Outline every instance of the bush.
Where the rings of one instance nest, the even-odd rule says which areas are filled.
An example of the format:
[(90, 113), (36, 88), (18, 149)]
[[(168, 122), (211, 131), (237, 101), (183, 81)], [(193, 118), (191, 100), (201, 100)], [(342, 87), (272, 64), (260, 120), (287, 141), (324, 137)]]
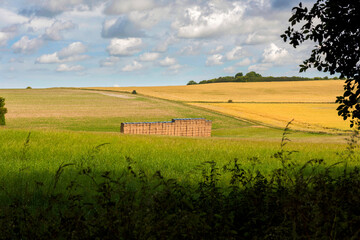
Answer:
[(188, 82), (187, 85), (196, 85), (198, 83), (192, 80)]
[(233, 103), (233, 100), (229, 99), (228, 102), (229, 103)]
[(134, 90), (130, 93), (133, 94), (137, 94), (136, 90)]
[(27, 87), (25, 88), (27, 89), (31, 89), (33, 88), (29, 86)]
[(7, 108), (3, 107), (5, 106), (5, 98), (0, 97), (0, 125), (4, 125), (6, 124), (5, 119), (5, 115), (7, 112)]

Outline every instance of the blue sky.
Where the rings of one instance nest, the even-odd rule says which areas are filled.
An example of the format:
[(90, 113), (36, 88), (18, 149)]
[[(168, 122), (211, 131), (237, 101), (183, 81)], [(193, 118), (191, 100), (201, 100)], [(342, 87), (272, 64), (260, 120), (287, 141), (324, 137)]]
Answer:
[[(192, 80), (199, 81), (216, 77), (234, 75), (238, 72), (256, 71), (266, 76), (326, 76), (322, 73), (312, 70), (300, 75), (297, 67), (309, 54), (313, 46), (309, 43), (294, 49), (279, 37), (287, 27), (292, 7), (297, 5), (300, 1), (284, 0), (245, 0), (241, 1), (223, 0), (204, 1), (200, 0), (111, 0), (105, 1), (91, 0), (0, 0), (0, 88), (49, 87), (131, 86), (183, 85)], [(311, 5), (312, 1), (304, 3)]]

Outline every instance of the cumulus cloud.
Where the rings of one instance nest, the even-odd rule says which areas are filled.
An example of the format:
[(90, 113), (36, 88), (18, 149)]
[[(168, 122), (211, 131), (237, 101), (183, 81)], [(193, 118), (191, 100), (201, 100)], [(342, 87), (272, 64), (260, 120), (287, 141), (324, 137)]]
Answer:
[(104, 21), (102, 28), (101, 36), (104, 38), (111, 38), (118, 37), (116, 38), (136, 37), (144, 37), (145, 33), (141, 30), (138, 28), (140, 27), (131, 22), (127, 17), (123, 16), (116, 19), (112, 19)]
[(176, 64), (176, 59), (174, 58), (167, 57), (165, 58), (160, 61), (159, 62), (160, 65), (163, 66), (170, 66)]
[(223, 63), (223, 57), (224, 59), (223, 55), (219, 54), (216, 54), (209, 56), (206, 61), (206, 65), (210, 66), (215, 65), (222, 65)]
[(219, 36), (226, 33), (232, 32), (238, 28), (245, 10), (245, 6), (238, 2), (235, 2), (227, 6), (223, 6), (221, 2), (209, 1), (206, 6), (197, 6), (191, 7), (186, 9), (185, 14), (182, 18), (176, 20), (171, 26), (176, 29), (179, 37), (184, 38), (207, 38), (212, 37)]
[(74, 65), (60, 64), (56, 70), (58, 72), (67, 72), (76, 71), (80, 71), (84, 70), (84, 67), (80, 65)]
[(201, 48), (201, 44), (199, 43), (194, 43), (196, 44), (186, 46), (181, 49), (179, 53), (185, 55), (196, 55), (200, 53)]
[(270, 63), (258, 63), (260, 64), (255, 64), (248, 67), (248, 71), (263, 72), (267, 70), (272, 67), (272, 64)]
[(39, 2), (35, 5), (28, 4), (30, 5), (20, 10), (20, 14), (27, 16), (41, 16), (51, 18), (64, 12), (69, 11), (76, 9), (81, 11), (85, 11), (91, 9), (96, 6), (103, 2), (100, 0), (47, 0), (45, 1), (36, 1)]
[(111, 57), (107, 57), (106, 59), (100, 61), (100, 66), (103, 67), (111, 67), (115, 65), (116, 63), (120, 61), (120, 58), (115, 56), (109, 56)]
[(122, 72), (123, 71), (127, 72), (134, 71), (142, 69), (143, 65), (136, 61), (133, 61), (132, 64), (126, 65), (126, 66), (122, 68)]
[(140, 11), (153, 8), (155, 4), (153, 0), (130, 0), (132, 1), (126, 0), (112, 0), (109, 5), (105, 10), (106, 15), (107, 14), (114, 15), (128, 13), (134, 11)]
[(269, 47), (265, 48), (262, 57), (263, 55), (263, 62), (268, 63), (280, 64), (281, 63), (287, 60), (289, 56), (289, 54), (287, 50), (283, 48), (280, 48), (273, 43), (271, 43)]
[(256, 32), (250, 33), (247, 37), (245, 41), (245, 43), (251, 45), (267, 43), (277, 39), (279, 35), (277, 32), (267, 31), (263, 31), (265, 32), (260, 32), (262, 33)]
[(170, 6), (159, 6), (159, 5), (153, 8), (149, 9), (145, 11), (134, 11), (129, 13), (128, 16), (130, 21), (131, 21), (142, 28), (150, 28), (154, 26), (160, 22), (162, 20), (168, 20), (170, 15), (171, 17), (173, 8)]
[(248, 58), (246, 58), (242, 60), (237, 63), (236, 62), (236, 66), (247, 66), (251, 64), (253, 62)]
[(13, 38), (16, 34), (18, 30), (18, 29), (17, 25), (13, 25), (8, 27), (7, 27), (0, 30), (0, 46), (5, 46), (9, 40)]
[(79, 55), (86, 51), (86, 47), (80, 42), (75, 42), (70, 44), (69, 45), (58, 52), (55, 52), (51, 54), (47, 54), (43, 55), (36, 59), (36, 63), (60, 63), (78, 61), (84, 60), (90, 57), (87, 55)]
[(242, 56), (243, 58), (244, 53), (243, 48), (240, 46), (238, 46), (234, 48), (233, 49), (226, 53), (226, 56), (227, 60), (237, 60), (241, 58)]
[(224, 46), (220, 45), (218, 46), (214, 49), (210, 50), (210, 52), (208, 53), (212, 54), (216, 54), (222, 52), (224, 48)]
[(61, 32), (65, 30), (72, 29), (75, 27), (75, 23), (74, 25), (71, 21), (64, 21), (66, 22), (59, 21), (55, 21), (50, 27), (45, 30), (45, 34), (43, 36), (44, 39), (49, 40), (57, 41), (62, 39), (62, 37)]
[(13, 51), (16, 53), (20, 53), (29, 54), (34, 52), (40, 48), (44, 43), (43, 39), (38, 37), (38, 38), (29, 39), (29, 37), (27, 36), (23, 36), (19, 41), (15, 42), (12, 46)]
[(0, 24), (3, 26), (11, 25), (16, 24), (22, 24), (28, 21), (29, 19), (26, 17), (22, 16), (7, 9), (1, 8), (0, 9)]
[(154, 49), (154, 51), (159, 52), (166, 52), (169, 46), (175, 42), (177, 41), (176, 37), (172, 35), (169, 36), (165, 39), (161, 41), (158, 42), (160, 42)]
[(131, 38), (121, 39), (115, 38), (113, 39), (112, 39), (108, 47), (107, 48), (108, 53), (111, 55), (118, 55), (127, 56), (132, 55), (140, 51), (141, 50), (142, 42), (141, 38)]
[(143, 54), (139, 56), (139, 60), (142, 61), (146, 62), (147, 61), (153, 61), (159, 58), (160, 56), (160, 54), (156, 52), (147, 52), (143, 53)]

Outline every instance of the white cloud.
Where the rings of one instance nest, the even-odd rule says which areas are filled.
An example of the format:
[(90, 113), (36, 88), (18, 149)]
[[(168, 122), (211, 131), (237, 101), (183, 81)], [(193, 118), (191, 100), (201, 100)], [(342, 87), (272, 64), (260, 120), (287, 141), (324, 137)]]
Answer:
[(69, 45), (58, 52), (58, 56), (61, 58), (65, 58), (71, 56), (80, 54), (86, 52), (86, 47), (83, 43), (79, 42), (74, 42), (70, 44)]
[(22, 24), (28, 21), (29, 20), (28, 18), (13, 12), (7, 9), (1, 8), (0, 9), (0, 26), (2, 27), (14, 24)]
[(236, 62), (236, 66), (247, 66), (251, 64), (253, 62), (248, 58), (246, 58), (242, 60), (237, 63)]
[(27, 54), (32, 53), (39, 49), (44, 43), (44, 42), (42, 38), (37, 38), (29, 39), (29, 37), (27, 36), (23, 36), (21, 39), (12, 45), (12, 48), (15, 53), (23, 53)]
[(127, 13), (134, 11), (139, 11), (149, 9), (155, 6), (155, 4), (153, 0), (112, 0), (109, 6), (105, 9), (105, 13), (113, 15)]
[(47, 28), (51, 27), (52, 23), (53, 25), (55, 21), (56, 20), (48, 18), (44, 17), (33, 17), (23, 26), (30, 32), (39, 34), (44, 32)]
[(271, 41), (276, 40), (279, 34), (278, 35), (274, 34), (272, 34), (268, 32), (261, 34), (257, 32), (253, 32), (255, 33), (250, 33), (247, 37), (245, 42), (247, 43), (245, 44), (259, 44), (271, 42)]
[(122, 68), (122, 71), (128, 72), (142, 69), (143, 65), (136, 61), (133, 61), (133, 63), (125, 66), (125, 67)]
[(270, 63), (258, 63), (260, 64), (255, 64), (248, 67), (248, 71), (263, 72), (267, 70), (272, 67), (272, 64)]
[(227, 67), (223, 69), (224, 71), (225, 72), (230, 73), (234, 73), (235, 71), (235, 70), (234, 66), (229, 66), (231, 67)]
[(263, 62), (266, 63), (271, 63), (278, 64), (282, 63), (287, 60), (287, 59), (289, 56), (289, 54), (287, 50), (282, 48), (277, 47), (274, 43), (271, 43), (269, 47), (265, 48), (263, 54)]
[(69, 45), (58, 52), (55, 52), (51, 54), (47, 54), (43, 55), (36, 59), (36, 63), (58, 63), (71, 62), (84, 60), (90, 57), (87, 55), (79, 55), (86, 51), (86, 46), (84, 45), (80, 42), (76, 42), (69, 44)]
[(131, 38), (121, 39), (115, 38), (113, 39), (112, 39), (108, 47), (107, 48), (108, 53), (111, 55), (121, 55), (125, 56), (132, 55), (140, 51), (142, 49), (140, 49), (142, 45), (142, 40), (139, 38)]
[(116, 38), (137, 37), (141, 37), (145, 36), (145, 33), (135, 24), (126, 17), (124, 16), (114, 19), (105, 20), (103, 24), (102, 29), (101, 36), (104, 38), (111, 38), (118, 37)]
[(215, 65), (222, 65), (223, 63), (223, 56), (220, 54), (215, 54), (213, 55), (208, 57), (206, 63), (206, 65), (210, 66)]
[(208, 53), (212, 54), (216, 54), (222, 52), (224, 48), (224, 46), (220, 45), (218, 46), (214, 49), (213, 49)]
[(176, 64), (176, 60), (175, 58), (171, 58), (167, 57), (165, 58), (160, 61), (159, 62), (161, 66), (170, 66)]
[(168, 67), (170, 68), (168, 69), (176, 71), (182, 68), (183, 66), (179, 64), (175, 64)]
[(242, 56), (243, 58), (244, 53), (243, 48), (240, 46), (238, 46), (234, 48), (230, 51), (226, 53), (226, 56), (227, 60), (237, 60), (241, 58)]
[(175, 38), (172, 34), (171, 36), (169, 36), (164, 40), (160, 41), (159, 40), (160, 44), (157, 44), (159, 45), (155, 47), (154, 51), (161, 52), (166, 52), (169, 46), (175, 42), (177, 41), (176, 36)]
[(185, 14), (182, 19), (177, 19), (171, 26), (176, 29), (179, 37), (184, 38), (204, 38), (218, 36), (222, 34), (233, 32), (234, 29), (238, 28), (246, 7), (237, 2), (224, 6), (223, 2), (219, 1), (209, 1), (207, 6), (199, 6), (191, 7), (186, 9)]
[(201, 48), (201, 44), (199, 43), (194, 43), (196, 44), (186, 46), (181, 49), (179, 53), (185, 55), (196, 55), (200, 53)]
[(129, 13), (128, 16), (131, 21), (142, 28), (150, 28), (154, 26), (160, 22), (162, 20), (170, 19), (168, 18), (173, 15), (171, 14), (172, 10), (175, 10), (170, 6), (159, 6), (159, 5), (153, 8), (149, 9), (145, 11), (134, 11)]
[(120, 61), (120, 58), (119, 57), (111, 56), (109, 58), (108, 56), (105, 60), (101, 60), (100, 62), (100, 66), (103, 67), (111, 67), (115, 65), (116, 63)]
[(45, 34), (43, 36), (44, 39), (49, 40), (57, 41), (62, 39), (61, 31), (62, 33), (62, 31), (75, 28), (75, 24), (74, 24), (70, 21), (64, 21), (66, 22), (59, 21), (55, 21), (50, 27), (45, 30)]
[(153, 61), (159, 58), (160, 56), (160, 54), (155, 52), (147, 52), (143, 53), (143, 54), (139, 56), (139, 60), (142, 61)]
[(13, 38), (16, 34), (17, 30), (17, 27), (14, 26), (14, 27), (7, 28), (3, 28), (0, 32), (0, 46), (5, 46), (9, 40)]
[(80, 65), (71, 65), (73, 66), (65, 64), (60, 64), (56, 70), (56, 71), (61, 72), (67, 72), (76, 71), (80, 71), (84, 70), (84, 67)]

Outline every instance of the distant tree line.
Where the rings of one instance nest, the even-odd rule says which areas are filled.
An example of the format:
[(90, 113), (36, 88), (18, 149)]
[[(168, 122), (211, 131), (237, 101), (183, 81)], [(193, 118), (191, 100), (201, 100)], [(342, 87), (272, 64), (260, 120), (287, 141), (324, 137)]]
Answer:
[(208, 80), (203, 80), (198, 83), (193, 80), (189, 81), (186, 85), (205, 84), (211, 83), (230, 82), (267, 82), (288, 81), (302, 81), (321, 80), (337, 80), (340, 78), (336, 77), (330, 78), (326, 76), (324, 77), (317, 77), (311, 78), (294, 76), (290, 77), (288, 77), (282, 76), (284, 77), (263, 76), (260, 74), (253, 71), (251, 71), (245, 75), (244, 76), (242, 72), (237, 73), (235, 76), (228, 76), (216, 78)]

